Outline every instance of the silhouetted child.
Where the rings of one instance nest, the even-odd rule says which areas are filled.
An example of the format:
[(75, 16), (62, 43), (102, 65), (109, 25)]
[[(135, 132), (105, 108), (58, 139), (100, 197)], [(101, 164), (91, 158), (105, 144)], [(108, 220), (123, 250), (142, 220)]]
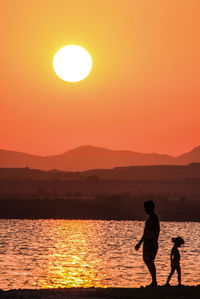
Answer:
[(172, 238), (172, 242), (174, 242), (174, 245), (171, 251), (171, 257), (170, 255), (171, 261), (171, 271), (168, 277), (166, 284), (166, 286), (169, 286), (169, 283), (171, 278), (175, 271), (176, 270), (178, 274), (178, 285), (181, 286), (181, 276), (180, 259), (180, 254), (178, 248), (179, 247), (184, 244), (184, 242), (183, 238), (179, 237), (175, 237), (177, 238)]

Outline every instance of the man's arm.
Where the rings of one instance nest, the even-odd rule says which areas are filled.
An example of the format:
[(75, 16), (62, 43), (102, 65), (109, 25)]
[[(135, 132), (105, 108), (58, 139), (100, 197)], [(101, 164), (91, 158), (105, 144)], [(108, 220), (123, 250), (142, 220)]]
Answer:
[(147, 238), (148, 234), (147, 230), (148, 231), (149, 222), (145, 222), (144, 232), (143, 233), (142, 237), (135, 247), (136, 252), (138, 249), (139, 251), (139, 249), (141, 245), (148, 237)]
[(144, 241), (144, 233), (141, 239), (137, 244), (135, 247), (136, 252), (138, 249), (139, 251), (139, 249), (141, 245)]

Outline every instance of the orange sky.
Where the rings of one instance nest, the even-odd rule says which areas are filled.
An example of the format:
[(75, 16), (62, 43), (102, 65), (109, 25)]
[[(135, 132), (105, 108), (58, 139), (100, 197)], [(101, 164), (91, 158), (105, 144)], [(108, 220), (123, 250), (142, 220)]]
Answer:
[[(200, 144), (200, 45), (200, 0), (171, 0), (165, 1), (157, 0), (100, 0), (55, 0), (13, 0), (1, 2), (0, 31), (1, 41), (0, 54), (0, 91), (1, 95), (0, 110), (0, 148), (14, 150), (43, 155), (60, 153), (77, 146), (88, 144), (115, 149), (128, 149), (136, 151), (166, 153), (175, 155), (187, 151)], [(69, 44), (75, 44), (85, 47), (93, 57), (93, 69), (88, 78), (78, 83), (68, 83), (59, 79), (54, 72), (52, 66), (53, 56), (59, 48)]]

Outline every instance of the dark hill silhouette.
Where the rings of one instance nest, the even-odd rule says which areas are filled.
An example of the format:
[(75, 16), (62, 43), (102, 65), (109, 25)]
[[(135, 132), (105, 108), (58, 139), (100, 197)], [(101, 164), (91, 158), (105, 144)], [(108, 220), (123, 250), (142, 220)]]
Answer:
[(0, 150), (0, 167), (6, 167), (15, 168), (28, 167), (36, 169), (48, 170), (55, 169), (70, 171), (82, 171), (90, 169), (104, 168), (111, 169), (115, 167), (129, 166), (166, 165), (186, 165), (193, 162), (200, 162), (200, 147), (195, 148), (191, 152), (175, 157), (167, 155), (162, 155), (154, 153), (141, 153), (129, 151), (110, 150), (103, 148), (91, 146), (82, 146), (59, 155), (45, 156), (40, 156), (17, 152), (16, 151)]
[(48, 171), (44, 171), (36, 169), (24, 168), (0, 168), (0, 180), (10, 180), (17, 179), (21, 180), (25, 179), (38, 180), (71, 180), (77, 180), (86, 181), (91, 184), (96, 183), (100, 180), (123, 180), (130, 181), (128, 180), (153, 181), (185, 181), (187, 180), (193, 182), (200, 181), (200, 163), (194, 163), (187, 165), (164, 165), (144, 166), (140, 166), (118, 167), (111, 169), (96, 169), (80, 172), (72, 172), (53, 170)]
[(141, 166), (117, 167), (113, 169), (99, 169), (86, 171), (80, 174), (84, 177), (89, 177), (93, 178), (98, 177), (99, 179), (112, 180), (135, 180), (158, 181), (169, 181), (196, 180), (200, 180), (200, 163), (194, 163), (187, 165), (163, 165)]
[(177, 164), (181, 165), (188, 164), (192, 162), (200, 162), (200, 146), (196, 147), (192, 150), (191, 151), (181, 155), (176, 158)]

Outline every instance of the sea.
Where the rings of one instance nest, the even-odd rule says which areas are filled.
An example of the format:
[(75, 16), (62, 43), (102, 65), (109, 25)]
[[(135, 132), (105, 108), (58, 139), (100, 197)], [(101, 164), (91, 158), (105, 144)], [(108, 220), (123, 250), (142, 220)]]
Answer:
[[(134, 247), (142, 235), (144, 227), (144, 221), (111, 221), (89, 220), (8, 220), (0, 219), (0, 289), (6, 290), (23, 288), (24, 289), (59, 288), (72, 287), (125, 287), (129, 288), (134, 287), (139, 287), (147, 285), (151, 282), (149, 274), (142, 258), (142, 247), (139, 251), (135, 251)], [(171, 238), (178, 236), (184, 237), (185, 243), (180, 249), (181, 259), (182, 284), (187, 285), (196, 285), (200, 284), (200, 223), (194, 222), (160, 222), (161, 230), (159, 240), (159, 249), (155, 262), (157, 270), (157, 278), (159, 286), (165, 284), (168, 275), (170, 270), (170, 252), (173, 245)], [(177, 284), (177, 273), (175, 273), (171, 281), (172, 286)]]

